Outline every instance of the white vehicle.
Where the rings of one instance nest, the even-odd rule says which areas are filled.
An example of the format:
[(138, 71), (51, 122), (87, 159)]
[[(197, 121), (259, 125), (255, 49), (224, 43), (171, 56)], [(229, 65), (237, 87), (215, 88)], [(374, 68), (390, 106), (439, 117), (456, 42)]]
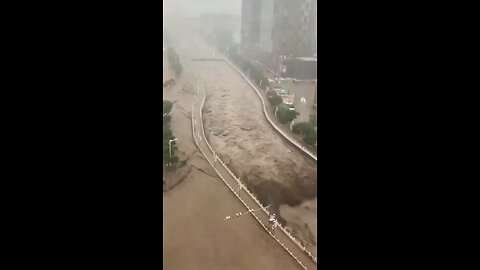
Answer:
[(283, 97), (284, 96), (288, 96), (288, 92), (286, 90), (279, 88), (274, 88), (274, 90), (278, 95)]
[(282, 100), (284, 104), (289, 105), (293, 105), (294, 101), (294, 95), (281, 95)]
[(288, 96), (288, 92), (287, 91), (282, 89), (279, 94), (282, 96)]

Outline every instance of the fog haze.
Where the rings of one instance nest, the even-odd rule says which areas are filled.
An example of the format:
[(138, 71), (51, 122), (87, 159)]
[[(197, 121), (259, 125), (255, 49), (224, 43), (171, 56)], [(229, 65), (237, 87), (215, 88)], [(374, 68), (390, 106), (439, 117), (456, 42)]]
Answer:
[(238, 16), (240, 16), (241, 12), (241, 0), (163, 0), (164, 15), (178, 15), (187, 17), (196, 16), (200, 15), (204, 13), (223, 13)]

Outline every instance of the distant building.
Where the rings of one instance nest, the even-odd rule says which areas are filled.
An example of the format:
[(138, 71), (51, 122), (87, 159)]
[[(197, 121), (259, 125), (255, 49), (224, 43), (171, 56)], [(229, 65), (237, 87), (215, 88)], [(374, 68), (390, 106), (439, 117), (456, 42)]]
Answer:
[(300, 57), (302, 58), (281, 59), (281, 67), (280, 76), (286, 78), (294, 78), (300, 80), (312, 80), (317, 78), (317, 59), (313, 57)]
[(317, 52), (316, 47), (316, 32), (317, 0), (242, 0), (242, 35), (241, 42), (243, 54), (252, 59), (256, 60), (265, 68), (280, 72), (282, 63), (281, 56), (306, 57), (311, 57)]
[(273, 46), (272, 33), (274, 20), (274, 4), (275, 0), (261, 0), (260, 29), (260, 33), (258, 47), (262, 50), (268, 53), (272, 53)]
[(314, 31), (314, 36), (312, 41), (313, 53), (316, 58), (317, 54), (317, 4), (316, 0), (313, 4), (312, 8), (312, 12), (313, 12), (312, 16), (314, 16), (314, 21), (313, 25)]
[(272, 36), (274, 46), (273, 51), (273, 58), (274, 64), (273, 68), (280, 71), (281, 60), (281, 56), (304, 57), (312, 57), (316, 50), (314, 47), (316, 35), (316, 11), (317, 5), (316, 0), (276, 0), (274, 10), (274, 26)]
[(258, 43), (260, 38), (260, 21), (261, 5), (261, 1), (255, 0), (242, 0), (242, 10), (241, 15), (242, 13), (241, 34), (241, 41), (242, 45), (249, 46), (253, 45)]

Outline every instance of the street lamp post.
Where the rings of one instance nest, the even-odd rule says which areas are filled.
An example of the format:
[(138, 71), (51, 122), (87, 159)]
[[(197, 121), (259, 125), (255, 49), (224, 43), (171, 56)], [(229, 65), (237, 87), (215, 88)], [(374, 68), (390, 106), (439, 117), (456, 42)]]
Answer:
[(171, 148), (171, 144), (173, 141), (177, 141), (179, 139), (172, 139), (174, 140), (169, 140), (169, 149), (170, 157), (172, 155)]

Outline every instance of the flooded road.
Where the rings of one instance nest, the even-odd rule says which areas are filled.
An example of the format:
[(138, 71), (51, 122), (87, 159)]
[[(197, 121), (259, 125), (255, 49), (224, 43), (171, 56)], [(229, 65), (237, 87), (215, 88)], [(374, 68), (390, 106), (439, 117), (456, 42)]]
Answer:
[[(275, 132), (264, 117), (259, 99), (253, 91), (239, 75), (224, 62), (220, 61), (204, 62), (192, 62), (191, 58), (208, 55), (222, 55), (193, 34), (185, 31), (179, 31), (183, 35), (177, 35), (176, 50), (184, 67), (184, 72), (176, 86), (164, 92), (166, 98), (176, 102), (172, 111), (172, 131), (179, 140), (178, 147), (181, 157), (190, 159), (186, 166), (195, 167), (182, 183), (164, 195), (164, 235), (168, 235), (164, 241), (164, 253), (168, 269), (299, 269), (259, 226), (246, 220), (229, 227), (217, 221), (225, 215), (233, 213), (242, 206), (213, 174), (208, 176), (209, 166), (198, 154), (193, 143), (188, 115), (193, 101), (193, 90), (197, 75), (205, 85), (207, 97), (203, 113), (205, 132), (212, 146), (222, 158), (240, 177), (264, 204), (272, 204), (272, 209), (280, 215), (280, 221), (298, 232), (294, 234), (309, 246), (316, 246), (316, 223), (312, 221), (316, 215), (316, 163), (308, 159)], [(187, 262), (186, 255), (194, 257), (197, 264)], [(213, 235), (219, 230), (218, 237)]]
[[(261, 103), (258, 97), (244, 80), (225, 62), (212, 61), (210, 62), (194, 62), (199, 74), (206, 83), (207, 99), (204, 108), (204, 120), (207, 136), (213, 148), (217, 151), (224, 161), (240, 177), (265, 205), (272, 204), (272, 208), (280, 215), (280, 221), (284, 224), (297, 231), (296, 235), (308, 245), (316, 245), (316, 225), (297, 217), (307, 214), (312, 221), (312, 213), (301, 209), (302, 201), (316, 199), (316, 163), (310, 159), (306, 157), (274, 131), (263, 115)], [(299, 206), (297, 215), (285, 215), (277, 210), (282, 205)], [(316, 208), (313, 219), (316, 219)]]

